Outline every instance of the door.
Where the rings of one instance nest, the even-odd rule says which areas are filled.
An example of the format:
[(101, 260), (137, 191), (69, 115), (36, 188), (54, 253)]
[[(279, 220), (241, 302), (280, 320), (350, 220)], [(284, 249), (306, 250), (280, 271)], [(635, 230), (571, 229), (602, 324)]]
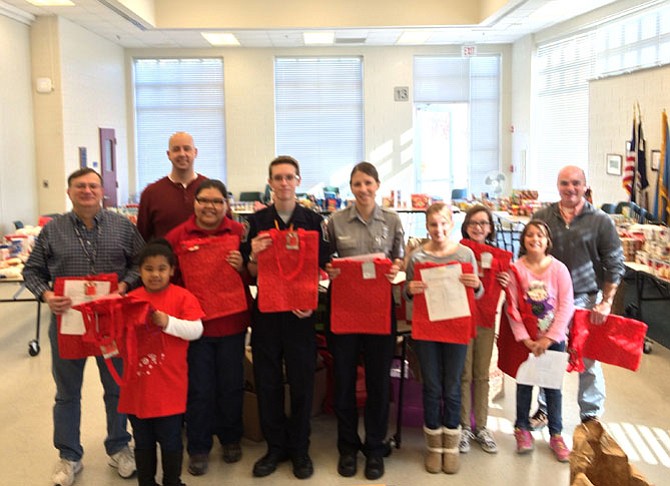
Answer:
[(100, 165), (104, 188), (103, 207), (117, 207), (117, 193), (118, 185), (117, 181), (116, 146), (115, 130), (107, 128), (99, 128), (101, 163)]

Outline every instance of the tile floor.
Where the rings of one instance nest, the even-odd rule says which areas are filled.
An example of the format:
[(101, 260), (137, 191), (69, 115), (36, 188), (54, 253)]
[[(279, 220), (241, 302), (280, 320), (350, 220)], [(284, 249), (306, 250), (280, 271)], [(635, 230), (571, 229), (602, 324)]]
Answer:
[[(45, 328), (42, 332), (42, 352), (36, 357), (28, 357), (27, 344), (34, 334), (34, 303), (0, 304), (0, 425), (0, 485), (50, 485), (50, 475), (57, 456), (52, 444), (51, 408), (55, 389), (50, 374), (50, 352)], [(500, 451), (495, 455), (485, 454), (476, 445), (468, 455), (462, 455), (462, 469), (456, 476), (432, 475), (425, 472), (422, 465), (423, 439), (419, 428), (403, 428), (403, 444), (386, 462), (386, 475), (377, 484), (408, 486), (447, 484), (488, 485), (567, 485), (569, 481), (569, 466), (555, 461), (549, 449), (546, 436), (536, 432), (536, 451), (526, 456), (515, 455), (512, 431), (514, 415), (514, 384), (506, 379), (506, 395), (492, 405), (489, 428), (495, 431)], [(604, 422), (628, 454), (631, 461), (656, 485), (670, 484), (670, 418), (667, 405), (670, 394), (670, 351), (656, 344), (651, 355), (645, 356), (640, 370), (636, 373), (607, 366), (608, 402)], [(82, 440), (85, 448), (84, 467), (75, 484), (83, 486), (118, 486), (136, 484), (135, 480), (122, 480), (108, 464), (102, 444), (104, 433), (104, 417), (100, 386), (95, 365), (92, 360), (87, 368), (83, 396)], [(244, 440), (243, 445), (244, 460), (231, 466), (222, 461), (219, 446), (212, 453), (210, 472), (205, 476), (194, 478), (185, 471), (181, 479), (190, 486), (207, 485), (266, 485), (279, 486), (297, 483), (288, 464), (282, 464), (276, 473), (266, 478), (252, 478), (252, 463), (265, 452), (264, 444)], [(359, 456), (359, 474), (353, 478), (342, 478), (336, 473), (335, 420), (331, 415), (314, 417), (311, 454), (315, 465), (315, 475), (301, 484), (323, 486), (373, 484), (362, 476), (363, 459)], [(564, 389), (564, 434), (570, 446), (572, 432), (578, 421), (576, 401), (576, 376), (567, 376)], [(3, 297), (14, 292), (0, 288)], [(45, 311), (43, 322), (49, 322)], [(389, 434), (396, 429), (392, 424)]]

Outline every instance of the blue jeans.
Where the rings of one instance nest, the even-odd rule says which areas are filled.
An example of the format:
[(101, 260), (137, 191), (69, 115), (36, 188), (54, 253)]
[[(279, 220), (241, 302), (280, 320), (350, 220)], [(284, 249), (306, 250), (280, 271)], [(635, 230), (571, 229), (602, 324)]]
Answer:
[(412, 343), (419, 358), (423, 381), (423, 394), (424, 422), (426, 427), (433, 430), (444, 426), (450, 429), (457, 429), (460, 423), (461, 393), (461, 381), (468, 345), (417, 340)]
[[(599, 362), (586, 358), (583, 359), (585, 370), (579, 374), (578, 397), (578, 402), (580, 410), (580, 419), (584, 419), (590, 417), (599, 417), (604, 414), (606, 393), (605, 381), (601, 366)], [(587, 309), (593, 308), (596, 302), (597, 296), (593, 295), (582, 294), (576, 297), (574, 302), (576, 307)], [(539, 408), (546, 411), (547, 406), (542, 391), (538, 397)]]
[[(52, 315), (49, 330), (49, 337), (51, 345), (52, 363), (52, 373), (56, 386), (56, 395), (53, 411), (54, 433), (54, 445), (59, 451), (61, 458), (76, 462), (83, 457), (83, 449), (80, 440), (81, 404), (81, 390), (86, 359), (61, 359), (58, 348), (56, 316)], [(106, 410), (107, 434), (104, 443), (107, 454), (111, 455), (119, 451), (127, 445), (131, 437), (126, 428), (127, 420), (126, 415), (117, 412), (119, 396), (119, 387), (111, 376), (103, 358), (98, 356), (96, 360), (104, 393), (103, 397)], [(120, 375), (122, 371), (122, 359), (112, 359), (114, 364)]]
[[(540, 388), (545, 395), (548, 419), (548, 426), (551, 435), (560, 435), (562, 431), (562, 393), (560, 389), (550, 389)], [(517, 384), (516, 397), (516, 418), (515, 427), (526, 430), (530, 430), (529, 417), (533, 386)], [(562, 342), (553, 344), (547, 349), (554, 351), (565, 351), (565, 341)]]
[(243, 369), (245, 332), (234, 335), (219, 337), (203, 337), (190, 343), (188, 353), (188, 369), (189, 379), (187, 409), (185, 417), (188, 443), (187, 447), (189, 454), (209, 454), (213, 444), (213, 435), (217, 435), (222, 445), (240, 442), (243, 430), (242, 417), (244, 382)]

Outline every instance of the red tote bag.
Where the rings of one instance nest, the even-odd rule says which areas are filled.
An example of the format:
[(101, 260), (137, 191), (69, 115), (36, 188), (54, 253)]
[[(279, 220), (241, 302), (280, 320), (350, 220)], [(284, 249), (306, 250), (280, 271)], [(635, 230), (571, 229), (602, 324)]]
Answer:
[(272, 245), (258, 254), (258, 274), (257, 278), (258, 292), (258, 307), (261, 312), (285, 312), (298, 309), (303, 310), (315, 310), (318, 305), (318, 287), (319, 269), (318, 265), (319, 251), (319, 232), (301, 229), (293, 230), (280, 230), (272, 229), (267, 232), (272, 239)]
[[(114, 295), (78, 305), (73, 307), (82, 313), (86, 331), (82, 337), (83, 341), (97, 348), (105, 359), (107, 367), (117, 384), (122, 385), (135, 376), (138, 365), (138, 355), (154, 354), (158, 357), (162, 356), (163, 346), (162, 330), (151, 322), (149, 318), (151, 307), (149, 303), (125, 296)], [(110, 358), (118, 356), (123, 358), (124, 364), (124, 378), (119, 375)]]
[[(516, 341), (510, 325), (507, 312), (502, 312), (498, 340), (497, 338), (498, 354), (498, 367), (506, 374), (513, 378), (516, 378), (519, 366), (528, 359), (529, 352), (528, 348), (522, 343)], [(518, 295), (517, 300), (521, 317), (530, 338), (535, 340), (537, 336), (538, 323), (537, 317), (533, 314), (531, 306), (525, 299), (523, 290), (520, 283), (521, 281), (515, 268), (511, 265), (510, 270), (512, 277), (516, 279)], [(511, 300), (508, 296), (506, 306), (510, 305)], [(504, 292), (510, 293), (509, 286)]]
[[(76, 309), (68, 312), (69, 316), (57, 315), (57, 333), (59, 356), (63, 359), (81, 359), (91, 356), (101, 356), (100, 348), (82, 339), (85, 332), (85, 327), (80, 312)], [(88, 300), (93, 300), (118, 290), (118, 276), (114, 273), (83, 276), (57, 277), (54, 282), (54, 292), (57, 296), (70, 295), (74, 292)], [(83, 302), (75, 298), (74, 306)], [(75, 329), (80, 326), (80, 330)]]
[(391, 284), (386, 276), (393, 263), (388, 259), (376, 259), (370, 262), (366, 262), (355, 260), (337, 259), (332, 262), (334, 268), (340, 269), (340, 274), (331, 281), (331, 331), (335, 334), (345, 334), (354, 333), (386, 335), (391, 334)]
[(644, 323), (636, 320), (611, 314), (607, 318), (603, 324), (590, 324), (590, 311), (576, 308), (570, 333), (569, 349), (570, 359), (569, 371), (584, 371), (583, 357), (635, 371), (639, 368), (643, 351), (643, 346), (648, 326)]
[(227, 262), (226, 257), (229, 252), (239, 249), (240, 239), (238, 235), (224, 235), (215, 237), (187, 240), (180, 243), (177, 249), (180, 271), (183, 278), (185, 287), (194, 294), (199, 301), (205, 313), (204, 320), (209, 320), (246, 311), (248, 306), (245, 290), (245, 285), (240, 274)]
[[(430, 322), (425, 294), (415, 294), (413, 300), (412, 339), (449, 343), (468, 344), (474, 335), (475, 331), (474, 319), (471, 312), (475, 308), (474, 289), (466, 288), (467, 297), (470, 311), (470, 315), (451, 319)], [(461, 263), (437, 264), (429, 262), (415, 264), (415, 279), (421, 280), (421, 269), (439, 267), (449, 265), (461, 265), (463, 273), (473, 273), (473, 266), (468, 263)]]
[[(480, 279), (485, 290), (485, 295), (477, 303), (476, 309), (479, 319), (479, 324), (488, 327), (494, 327), (500, 294), (503, 290), (496, 277), (498, 273), (509, 269), (512, 258), (512, 253), (486, 244), (481, 244), (469, 239), (462, 239), (460, 243), (473, 250), (477, 260), (480, 265), (479, 270)], [(484, 253), (490, 253), (492, 257), (491, 267), (486, 269), (481, 268), (481, 255)]]

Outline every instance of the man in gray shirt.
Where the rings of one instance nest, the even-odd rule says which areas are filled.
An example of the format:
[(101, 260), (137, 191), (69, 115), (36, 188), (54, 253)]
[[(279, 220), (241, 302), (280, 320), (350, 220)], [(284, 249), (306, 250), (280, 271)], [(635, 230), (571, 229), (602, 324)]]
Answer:
[[(585, 199), (585, 194), (588, 188), (584, 171), (577, 166), (566, 166), (559, 171), (557, 185), (560, 197), (560, 201), (538, 211), (533, 215), (533, 219), (541, 219), (551, 228), (553, 247), (550, 253), (568, 267), (573, 280), (575, 307), (591, 309), (591, 323), (602, 324), (610, 313), (614, 296), (625, 270), (622, 246), (612, 219)], [(578, 401), (581, 421), (596, 419), (604, 413), (605, 383), (600, 363), (589, 359), (584, 359), (586, 370), (579, 375)], [(537, 429), (545, 425), (542, 415), (546, 416), (546, 410), (540, 397), (540, 408), (530, 422)]]

